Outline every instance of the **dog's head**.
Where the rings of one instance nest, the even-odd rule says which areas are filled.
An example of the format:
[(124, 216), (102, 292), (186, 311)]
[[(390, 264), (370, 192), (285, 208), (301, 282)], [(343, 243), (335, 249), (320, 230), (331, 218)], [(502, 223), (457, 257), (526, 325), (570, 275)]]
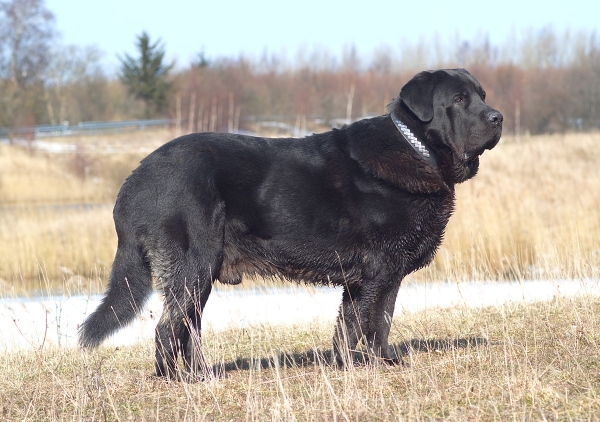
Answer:
[(476, 174), (479, 164), (479, 156), (487, 149), (493, 148), (498, 142), (501, 136), (503, 115), (485, 103), (485, 92), (477, 80), (465, 69), (446, 69), (421, 72), (411, 79), (402, 89), (399, 96), (390, 106), (402, 114), (408, 113), (424, 137), (424, 142), (442, 158), (451, 156), (451, 163), (447, 163), (451, 168), (453, 183), (459, 183), (472, 177)]

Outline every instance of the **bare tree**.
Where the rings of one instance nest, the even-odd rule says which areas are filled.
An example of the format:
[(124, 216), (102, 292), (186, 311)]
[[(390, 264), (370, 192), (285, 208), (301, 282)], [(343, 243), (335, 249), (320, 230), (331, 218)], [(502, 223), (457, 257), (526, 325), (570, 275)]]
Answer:
[(28, 107), (27, 94), (27, 89), (39, 82), (41, 75), (48, 63), (49, 57), (48, 50), (54, 36), (54, 16), (49, 10), (45, 8), (43, 0), (13, 0), (9, 1), (0, 1), (0, 95), (0, 113), (3, 117), (0, 124), (11, 126), (17, 125), (23, 115), (32, 113), (31, 107)]
[(54, 15), (44, 7), (43, 0), (13, 0), (0, 2), (0, 52), (4, 66), (3, 75), (16, 86), (21, 88), (37, 79), (48, 63), (48, 54), (49, 46), (55, 34), (54, 29)]
[(67, 120), (78, 120), (77, 108), (75, 98), (75, 90), (78, 85), (88, 85), (88, 90), (91, 86), (91, 80), (96, 78), (103, 77), (99, 62), (101, 54), (96, 48), (91, 46), (83, 48), (73, 45), (68, 46), (56, 46), (52, 51), (50, 63), (43, 74), (44, 82), (44, 98), (50, 123), (57, 124)]
[(349, 48), (345, 49), (342, 59), (342, 76), (344, 88), (344, 94), (346, 101), (345, 120), (348, 125), (352, 122), (352, 115), (353, 105), (357, 81), (361, 71), (360, 60), (355, 45), (351, 45)]

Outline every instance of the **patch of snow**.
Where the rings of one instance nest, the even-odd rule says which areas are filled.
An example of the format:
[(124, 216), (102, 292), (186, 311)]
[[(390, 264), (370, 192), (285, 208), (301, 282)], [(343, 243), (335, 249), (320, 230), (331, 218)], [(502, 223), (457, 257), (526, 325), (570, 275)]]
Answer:
[[(316, 320), (331, 323), (335, 320), (342, 294), (340, 288), (324, 287), (305, 289), (295, 287), (290, 289), (255, 290), (213, 291), (204, 310), (202, 327), (218, 331), (233, 328), (250, 328), (264, 324), (271, 325), (288, 325), (305, 323)], [(600, 296), (600, 280), (560, 280), (556, 281), (425, 283), (403, 283), (397, 299), (395, 315), (400, 318), (403, 313), (411, 313), (427, 309), (458, 307), (476, 307), (499, 306), (507, 304), (550, 300), (556, 297), (572, 297), (580, 295)], [(34, 349), (50, 344), (66, 347), (76, 346), (78, 326), (100, 304), (101, 296), (54, 296), (56, 297), (0, 299), (0, 352), (25, 348)], [(115, 346), (128, 345), (153, 339), (155, 326), (162, 312), (162, 297), (154, 293), (140, 315), (133, 323), (122, 329), (104, 343)]]
[(39, 140), (36, 140), (31, 143), (31, 147), (34, 149), (43, 151), (49, 153), (62, 153), (73, 152), (77, 151), (77, 145), (73, 144), (59, 143), (55, 142), (51, 142)]

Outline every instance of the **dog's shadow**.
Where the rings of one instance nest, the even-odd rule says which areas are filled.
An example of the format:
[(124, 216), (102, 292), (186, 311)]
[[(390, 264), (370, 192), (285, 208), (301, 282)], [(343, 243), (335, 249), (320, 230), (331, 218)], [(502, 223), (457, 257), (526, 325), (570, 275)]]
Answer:
[[(325, 350), (311, 349), (304, 352), (297, 352), (291, 353), (281, 352), (271, 357), (253, 358), (239, 358), (234, 361), (224, 362), (220, 364), (213, 365), (212, 369), (215, 377), (228, 372), (240, 370), (257, 370), (278, 367), (306, 367), (318, 365), (333, 366), (333, 353), (332, 349)], [(454, 339), (414, 339), (391, 345), (390, 349), (400, 363), (406, 364), (403, 357), (415, 352), (428, 352), (439, 351), (443, 352), (452, 350), (483, 346), (488, 345), (488, 340), (477, 337), (467, 337)], [(368, 353), (359, 351), (352, 351), (352, 361), (355, 366), (367, 365), (374, 360)]]

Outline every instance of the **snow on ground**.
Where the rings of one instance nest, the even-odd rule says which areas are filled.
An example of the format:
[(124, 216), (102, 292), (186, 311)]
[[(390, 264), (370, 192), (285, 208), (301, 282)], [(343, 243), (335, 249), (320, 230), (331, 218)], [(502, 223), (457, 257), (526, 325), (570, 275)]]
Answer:
[[(313, 321), (333, 322), (336, 317), (341, 297), (341, 289), (327, 287), (303, 289), (298, 287), (269, 290), (245, 289), (226, 291), (214, 290), (209, 299), (203, 315), (203, 328), (219, 331), (229, 328), (250, 328), (264, 324), (301, 324)], [(553, 281), (432, 283), (403, 283), (396, 304), (395, 316), (427, 309), (444, 308), (459, 306), (474, 307), (498, 306), (510, 303), (529, 302), (550, 300), (557, 296), (570, 297), (581, 295), (600, 296), (600, 280), (559, 280)], [(75, 346), (78, 327), (100, 302), (101, 296), (58, 296), (33, 298), (0, 298), (0, 353), (20, 348), (34, 349), (51, 344), (66, 347)], [(154, 335), (154, 328), (162, 312), (161, 296), (154, 294), (139, 317), (130, 325), (121, 330), (104, 343), (116, 346), (151, 340)]]

